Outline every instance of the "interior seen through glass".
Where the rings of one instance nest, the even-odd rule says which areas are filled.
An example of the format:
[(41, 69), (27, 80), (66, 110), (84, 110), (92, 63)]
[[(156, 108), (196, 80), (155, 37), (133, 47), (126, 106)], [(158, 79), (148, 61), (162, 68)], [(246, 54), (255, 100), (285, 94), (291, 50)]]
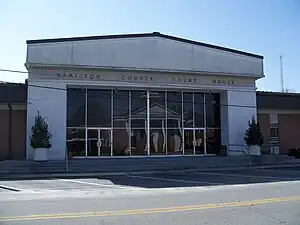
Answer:
[(67, 146), (69, 154), (73, 157), (100, 157), (123, 156), (142, 156), (165, 155), (190, 155), (215, 154), (219, 151), (221, 143), (220, 116), (220, 98), (219, 93), (212, 93), (169, 91), (155, 91), (99, 89), (89, 89), (67, 88)]

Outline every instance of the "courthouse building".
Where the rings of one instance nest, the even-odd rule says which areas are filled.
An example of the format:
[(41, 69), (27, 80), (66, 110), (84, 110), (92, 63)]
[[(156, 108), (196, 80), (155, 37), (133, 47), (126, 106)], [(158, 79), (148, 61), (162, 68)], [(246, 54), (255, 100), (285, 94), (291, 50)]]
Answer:
[(299, 129), (300, 125), (300, 94), (292, 93), (256, 92), (255, 80), (264, 77), (262, 56), (157, 33), (138, 34), (34, 40), (27, 41), (27, 50), (26, 67), (28, 71), (28, 78), (25, 84), (0, 83), (0, 159), (32, 159), (33, 152), (30, 146), (31, 128), (38, 113), (45, 118), (53, 135), (51, 148), (48, 153), (49, 160), (65, 159), (67, 150), (71, 158), (119, 157), (190, 156), (213, 155), (217, 154), (222, 144), (228, 146), (228, 155), (240, 155), (247, 154), (244, 139), (244, 134), (250, 119), (255, 116), (260, 123), (264, 139), (263, 154), (286, 154), (289, 148), (300, 147)]
[(66, 146), (73, 157), (108, 157), (196, 155), (214, 155), (222, 144), (228, 146), (228, 155), (244, 154), (244, 133), (250, 119), (257, 115), (256, 92), (255, 80), (264, 77), (262, 56), (254, 54), (170, 36), (154, 32), (155, 33), (119, 35), (33, 40), (27, 41), (27, 52), (26, 67), (28, 71), (27, 142), (26, 159), (32, 158), (32, 151), (29, 145), (31, 128), (38, 113), (45, 118), (53, 135), (51, 152), (49, 150), (49, 159), (64, 159)]

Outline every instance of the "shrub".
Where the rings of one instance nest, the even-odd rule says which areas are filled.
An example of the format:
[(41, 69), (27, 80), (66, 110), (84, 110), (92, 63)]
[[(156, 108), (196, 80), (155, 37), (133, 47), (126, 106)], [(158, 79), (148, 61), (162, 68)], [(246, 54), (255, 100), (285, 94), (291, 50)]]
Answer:
[(245, 136), (244, 139), (246, 143), (249, 147), (252, 146), (256, 145), (261, 146), (263, 143), (263, 137), (261, 132), (259, 123), (255, 121), (255, 119), (253, 116), (251, 121), (248, 121), (248, 128), (245, 132)]
[(48, 130), (48, 126), (44, 119), (38, 114), (39, 115), (35, 117), (35, 122), (31, 129), (32, 134), (30, 138), (30, 144), (33, 149), (40, 148), (44, 148), (48, 149), (52, 147), (51, 142), (52, 135), (50, 131)]

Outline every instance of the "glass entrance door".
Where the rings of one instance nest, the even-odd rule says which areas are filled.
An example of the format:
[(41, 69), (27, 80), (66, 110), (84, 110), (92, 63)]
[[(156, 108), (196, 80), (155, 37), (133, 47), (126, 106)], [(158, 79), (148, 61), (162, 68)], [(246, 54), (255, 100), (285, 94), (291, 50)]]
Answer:
[(195, 154), (206, 154), (205, 143), (206, 145), (205, 140), (205, 130), (204, 128), (202, 129), (196, 129), (194, 130), (195, 134), (194, 147), (195, 145)]
[(111, 156), (112, 149), (111, 148), (112, 141), (111, 140), (111, 129), (109, 128), (107, 129), (99, 129), (98, 131), (99, 139), (98, 137), (99, 149), (99, 156)]
[(194, 130), (192, 129), (185, 129), (184, 132), (184, 155), (194, 155)]
[(191, 128), (189, 129), (184, 129), (184, 155), (195, 155), (206, 154), (205, 143), (205, 129), (203, 128), (199, 128), (193, 129), (195, 128)]
[(98, 138), (99, 140), (98, 133), (98, 129), (87, 129), (87, 149), (86, 156), (89, 157), (98, 157), (99, 155), (99, 150), (100, 150), (98, 146)]
[(109, 128), (91, 128), (87, 129), (87, 148), (86, 157), (90, 157), (111, 156), (111, 129)]

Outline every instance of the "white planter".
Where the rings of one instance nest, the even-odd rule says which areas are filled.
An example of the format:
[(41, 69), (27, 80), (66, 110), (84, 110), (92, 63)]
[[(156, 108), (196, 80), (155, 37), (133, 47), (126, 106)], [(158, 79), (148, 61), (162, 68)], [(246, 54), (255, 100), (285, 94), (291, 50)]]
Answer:
[(261, 147), (257, 145), (253, 145), (255, 146), (250, 146), (249, 149), (249, 155), (261, 155)]
[(38, 148), (33, 150), (34, 151), (33, 160), (36, 161), (48, 161), (48, 149), (42, 148)]

